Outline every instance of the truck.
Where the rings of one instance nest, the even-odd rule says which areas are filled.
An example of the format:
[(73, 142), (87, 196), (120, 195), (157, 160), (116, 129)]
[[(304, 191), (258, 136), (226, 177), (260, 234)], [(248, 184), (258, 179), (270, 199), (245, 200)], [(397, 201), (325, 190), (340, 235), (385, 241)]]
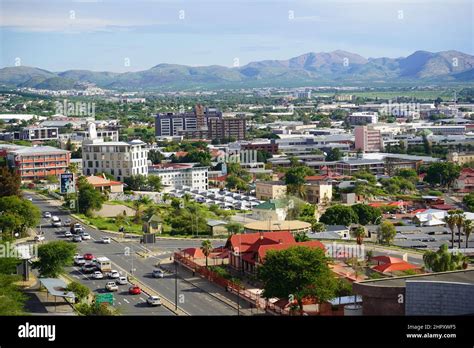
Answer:
[(111, 271), (112, 269), (112, 265), (110, 260), (106, 257), (97, 257), (96, 259), (96, 263), (97, 267), (102, 273), (106, 273)]

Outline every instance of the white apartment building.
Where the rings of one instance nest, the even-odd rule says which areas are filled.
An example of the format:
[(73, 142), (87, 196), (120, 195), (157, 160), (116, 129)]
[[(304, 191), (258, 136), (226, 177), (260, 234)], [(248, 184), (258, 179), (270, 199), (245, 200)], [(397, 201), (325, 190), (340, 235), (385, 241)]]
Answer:
[(183, 188), (184, 186), (189, 187), (193, 190), (205, 191), (208, 190), (208, 167), (194, 167), (181, 164), (173, 164), (165, 167), (159, 167), (157, 166), (149, 168), (149, 175), (155, 175), (161, 178), (161, 182), (165, 187), (179, 189)]
[(347, 122), (352, 125), (374, 124), (378, 123), (378, 114), (379, 113), (375, 112), (363, 111), (365, 112), (355, 112), (351, 114), (347, 117)]
[(89, 124), (89, 139), (84, 140), (82, 147), (83, 171), (83, 175), (93, 175), (99, 173), (106, 173), (112, 175), (116, 180), (121, 181), (128, 177), (139, 174), (148, 176), (148, 166), (147, 162), (148, 150), (145, 143), (140, 140), (134, 140), (130, 142), (126, 142), (116, 141), (106, 142), (102, 139), (98, 139), (94, 124)]

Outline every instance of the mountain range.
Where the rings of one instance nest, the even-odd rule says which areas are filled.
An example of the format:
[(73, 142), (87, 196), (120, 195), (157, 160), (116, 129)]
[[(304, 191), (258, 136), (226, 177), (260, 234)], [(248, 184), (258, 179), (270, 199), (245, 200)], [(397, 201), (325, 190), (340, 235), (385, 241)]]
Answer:
[(9, 87), (28, 87), (57, 90), (64, 89), (83, 88), (84, 83), (92, 83), (102, 88), (122, 90), (172, 90), (262, 87), (292, 87), (318, 85), (374, 85), (415, 84), (420, 85), (440, 83), (467, 83), (474, 82), (474, 56), (453, 50), (440, 52), (417, 51), (407, 57), (393, 58), (366, 58), (357, 54), (339, 50), (331, 52), (311, 52), (285, 60), (267, 60), (252, 62), (241, 67), (230, 68), (216, 65), (195, 67), (172, 64), (160, 64), (144, 71), (120, 73), (83, 70), (69, 70), (61, 72), (53, 72), (38, 68), (23, 66), (0, 68), (0, 86)]

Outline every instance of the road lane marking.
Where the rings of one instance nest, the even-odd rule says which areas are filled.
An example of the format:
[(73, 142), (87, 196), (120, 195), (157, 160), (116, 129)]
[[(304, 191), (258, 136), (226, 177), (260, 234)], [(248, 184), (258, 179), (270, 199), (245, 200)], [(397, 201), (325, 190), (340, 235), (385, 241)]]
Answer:
[(124, 298), (124, 301), (129, 304), (130, 302), (128, 300)]

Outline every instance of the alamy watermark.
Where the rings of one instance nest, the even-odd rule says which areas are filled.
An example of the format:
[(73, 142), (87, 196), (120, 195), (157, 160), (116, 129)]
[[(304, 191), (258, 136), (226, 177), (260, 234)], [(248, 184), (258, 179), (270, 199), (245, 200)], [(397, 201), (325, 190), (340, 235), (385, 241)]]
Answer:
[(79, 102), (81, 101), (73, 102), (69, 101), (66, 99), (64, 99), (63, 102), (57, 101), (55, 103), (55, 110), (56, 114), (67, 116), (86, 116), (95, 117), (95, 102)]
[(236, 152), (226, 153), (223, 155), (218, 156), (216, 159), (218, 163), (256, 163), (257, 161), (257, 150), (241, 150)]
[(419, 103), (392, 103), (390, 100), (389, 103), (383, 103), (382, 102), (380, 111), (385, 114), (388, 114), (396, 116), (407, 116), (411, 114), (412, 113), (419, 113), (421, 108)]
[(30, 259), (34, 259), (38, 257), (38, 244), (21, 244), (17, 245), (9, 242), (4, 243), (0, 245), (0, 258), (7, 258)]
[(349, 244), (345, 244), (333, 242), (332, 244), (325, 244), (326, 248), (326, 256), (335, 259), (350, 259), (354, 258), (358, 260), (364, 260), (366, 256), (365, 249), (365, 245)]

